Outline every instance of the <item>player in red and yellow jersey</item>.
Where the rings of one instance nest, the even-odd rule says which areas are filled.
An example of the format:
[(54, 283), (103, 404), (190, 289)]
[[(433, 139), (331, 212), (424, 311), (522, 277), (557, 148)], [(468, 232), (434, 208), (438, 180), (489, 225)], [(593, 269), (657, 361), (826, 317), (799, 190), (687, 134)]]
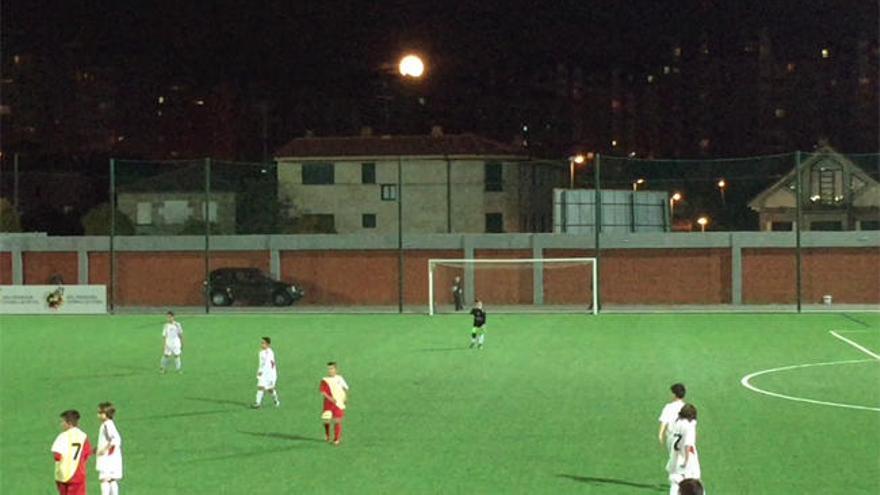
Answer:
[(324, 423), (325, 437), (327, 442), (331, 442), (330, 433), (330, 427), (331, 421), (334, 425), (334, 437), (331, 443), (338, 445), (341, 440), (342, 423), (344, 416), (349, 390), (348, 385), (342, 376), (338, 374), (337, 365), (335, 362), (328, 362), (328, 376), (323, 378), (320, 385), (320, 392), (324, 399), (322, 418)]
[(55, 477), (57, 489), (61, 495), (86, 495), (86, 463), (91, 454), (91, 447), (86, 434), (77, 427), (81, 415), (75, 410), (68, 410), (61, 413), (62, 420), (61, 425), (62, 431), (51, 446), (55, 462)]

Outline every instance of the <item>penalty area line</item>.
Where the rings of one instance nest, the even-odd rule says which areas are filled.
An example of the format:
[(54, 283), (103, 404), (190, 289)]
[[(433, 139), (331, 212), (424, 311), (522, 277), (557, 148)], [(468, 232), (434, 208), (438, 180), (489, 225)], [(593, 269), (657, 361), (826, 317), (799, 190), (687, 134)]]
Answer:
[(880, 361), (880, 355), (870, 350), (854, 341), (844, 337), (835, 331), (830, 331), (830, 334), (836, 338), (850, 345), (864, 353), (879, 361)]

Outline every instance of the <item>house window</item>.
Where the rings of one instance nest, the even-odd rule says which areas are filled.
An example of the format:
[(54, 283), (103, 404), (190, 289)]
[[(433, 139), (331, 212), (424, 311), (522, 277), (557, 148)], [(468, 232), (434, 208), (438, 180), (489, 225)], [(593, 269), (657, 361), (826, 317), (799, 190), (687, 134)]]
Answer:
[(811, 176), (811, 195), (810, 200), (813, 202), (818, 202), (822, 204), (831, 205), (839, 203), (843, 200), (843, 173), (842, 168), (838, 165), (826, 166), (828, 165), (819, 165), (813, 168)]
[(880, 230), (880, 220), (861, 220), (859, 223), (859, 230), (866, 231), (875, 231)]
[(302, 165), (302, 183), (306, 185), (320, 185), (335, 184), (335, 172), (333, 163), (306, 163)]
[(397, 184), (382, 184), (381, 187), (381, 200), (386, 201), (397, 201)]
[(376, 228), (376, 214), (362, 214), (362, 227), (366, 229), (372, 229)]
[(166, 200), (162, 208), (162, 216), (166, 224), (182, 224), (192, 217), (192, 209), (189, 205), (189, 201), (185, 200)]
[(485, 216), (485, 233), (504, 233), (503, 222), (503, 213), (487, 213)]
[(815, 231), (839, 231), (843, 230), (841, 221), (814, 221), (810, 223), (810, 230)]
[(376, 168), (375, 163), (361, 163), (362, 180), (362, 184), (376, 184)]
[(771, 231), (793, 231), (793, 222), (788, 222), (783, 221), (779, 222), (771, 222)]
[(140, 202), (137, 204), (136, 221), (137, 225), (152, 225), (152, 203), (148, 202)]
[(503, 171), (502, 164), (497, 162), (487, 162), (485, 165), (485, 191), (503, 191)]
[[(217, 222), (218, 210), (218, 205), (216, 201), (210, 201), (208, 204), (208, 222)], [(201, 219), (205, 219), (205, 203), (203, 202), (201, 206)]]

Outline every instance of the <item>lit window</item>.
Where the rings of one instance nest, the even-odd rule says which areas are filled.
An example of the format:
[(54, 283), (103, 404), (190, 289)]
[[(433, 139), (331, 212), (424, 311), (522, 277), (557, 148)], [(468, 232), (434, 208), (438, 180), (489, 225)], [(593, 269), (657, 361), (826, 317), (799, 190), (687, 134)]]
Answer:
[(194, 103), (199, 106), (203, 106), (205, 104), (204, 100), (196, 100)]
[(786, 71), (790, 73), (794, 72), (796, 68), (796, 64), (791, 62), (790, 62), (786, 64)]
[(165, 101), (165, 97), (163, 96), (159, 96), (158, 99), (158, 104), (164, 104)]
[(862, 85), (868, 85), (870, 82), (870, 78), (866, 77), (860, 77), (859, 80), (859, 84)]
[(708, 138), (702, 138), (699, 142), (699, 146), (703, 149), (707, 149), (710, 145), (712, 141)]
[(622, 103), (621, 101), (617, 99), (613, 99), (611, 102), (611, 106), (612, 110), (620, 110), (622, 107)]
[(830, 57), (830, 50), (827, 48), (822, 48), (820, 54), (821, 52), (821, 57), (824, 59), (826, 59)]
[(654, 79), (654, 76), (652, 75), (648, 75), (647, 78), (647, 82), (649, 83), (653, 83)]
[(669, 66), (664, 66), (663, 69), (663, 73), (665, 74), (669, 74), (671, 71), (671, 67)]
[(19, 64), (21, 63), (21, 56), (19, 55), (14, 55), (13, 60), (14, 64), (18, 65)]
[(783, 118), (786, 116), (786, 112), (785, 109), (780, 108), (776, 108), (774, 112), (776, 118)]
[(681, 47), (676, 47), (673, 49), (673, 53), (675, 57), (681, 57), (682, 53), (682, 51)]
[(618, 141), (615, 139), (611, 141), (611, 145), (612, 147), (616, 147), (618, 145)]

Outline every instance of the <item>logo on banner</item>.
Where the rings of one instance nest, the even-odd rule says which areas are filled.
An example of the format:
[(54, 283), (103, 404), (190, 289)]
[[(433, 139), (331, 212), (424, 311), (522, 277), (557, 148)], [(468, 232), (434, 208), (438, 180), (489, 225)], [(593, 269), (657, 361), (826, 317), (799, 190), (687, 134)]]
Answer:
[(59, 309), (64, 303), (64, 287), (58, 287), (46, 297), (46, 301), (49, 308), (55, 310)]

